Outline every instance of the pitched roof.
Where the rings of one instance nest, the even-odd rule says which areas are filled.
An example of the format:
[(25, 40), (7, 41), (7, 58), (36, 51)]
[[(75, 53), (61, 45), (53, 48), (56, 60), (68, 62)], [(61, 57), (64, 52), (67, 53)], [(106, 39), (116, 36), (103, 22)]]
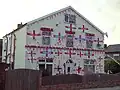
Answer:
[(39, 20), (41, 20), (50, 16), (58, 13), (66, 10), (69, 9), (73, 10), (76, 14), (82, 18), (87, 22), (98, 31), (102, 34), (103, 34), (105, 33), (93, 24), (87, 19), (73, 8), (70, 6), (67, 7), (62, 9), (61, 9), (57, 11), (44, 16), (33, 20), (29, 22), (24, 24), (23, 26), (22, 24), (22, 27), (16, 29), (9, 33), (4, 36), (2, 37), (4, 37), (14, 32), (19, 30), (25, 26), (33, 23)]
[(65, 8), (64, 8), (49, 14), (42, 17), (36, 19), (29, 22), (27, 23), (29, 24), (33, 23), (37, 21), (41, 20), (50, 16), (58, 13), (64, 11), (68, 9), (71, 9), (73, 11), (79, 16), (87, 22), (98, 31), (102, 34), (104, 34), (104, 32), (97, 27), (86, 18), (74, 9), (73, 7), (69, 6)]
[(120, 44), (116, 44), (112, 45), (109, 45), (105, 50), (105, 52), (120, 52)]
[(19, 30), (25, 26), (26, 25), (28, 24), (26, 23), (24, 24), (20, 27), (12, 31), (4, 36), (3, 37), (3, 38), (7, 36), (7, 35), (11, 35), (10, 34), (15, 32)]

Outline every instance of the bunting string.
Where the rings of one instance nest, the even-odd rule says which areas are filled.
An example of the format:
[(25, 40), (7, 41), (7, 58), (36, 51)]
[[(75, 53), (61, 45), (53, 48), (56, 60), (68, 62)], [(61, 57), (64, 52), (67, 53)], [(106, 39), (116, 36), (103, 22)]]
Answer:
[[(100, 50), (94, 49), (80, 48), (73, 48), (61, 47), (53, 47), (50, 46), (46, 48), (52, 49), (56, 49), (65, 50), (69, 50), (70, 49), (75, 50), (88, 51), (100, 52), (104, 52), (104, 49)], [(25, 45), (25, 48), (41, 48), (45, 49), (46, 47), (47, 46), (42, 46), (30, 45)]]

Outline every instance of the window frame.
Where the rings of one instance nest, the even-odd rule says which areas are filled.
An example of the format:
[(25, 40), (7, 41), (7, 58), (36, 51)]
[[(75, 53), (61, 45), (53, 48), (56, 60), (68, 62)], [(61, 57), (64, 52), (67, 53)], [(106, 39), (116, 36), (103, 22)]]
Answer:
[[(74, 47), (74, 38), (73, 40), (74, 35), (70, 34), (67, 34), (66, 39), (66, 47)], [(72, 43), (72, 46), (68, 46), (71, 44), (67, 44), (68, 42)], [(70, 36), (68, 35), (73, 36), (69, 38), (68, 36)]]
[[(95, 66), (96, 68), (95, 62), (94, 64), (95, 60), (96, 59), (84, 59), (84, 69), (85, 67), (89, 68), (89, 66), (93, 66), (94, 68), (93, 67), (94, 70), (91, 71), (95, 72)], [(87, 60), (90, 62), (88, 63), (85, 63), (85, 60)], [(93, 63), (90, 63), (91, 60), (92, 62), (93, 60)]]
[[(65, 23), (77, 24), (76, 23), (76, 15), (70, 14), (66, 14), (68, 13), (64, 14), (64, 19)], [(74, 18), (73, 19), (73, 17), (74, 17)], [(66, 20), (66, 18), (67, 18), (67, 19)]]
[[(91, 48), (89, 49), (93, 48), (93, 46), (94, 34), (89, 33), (85, 33), (86, 43), (86, 48)], [(89, 35), (91, 36), (87, 36), (87, 34)], [(89, 44), (91, 45), (88, 45)]]
[[(51, 43), (51, 38), (47, 36), (42, 36), (42, 45), (50, 45)], [(45, 39), (49, 39), (49, 42), (45, 43)]]

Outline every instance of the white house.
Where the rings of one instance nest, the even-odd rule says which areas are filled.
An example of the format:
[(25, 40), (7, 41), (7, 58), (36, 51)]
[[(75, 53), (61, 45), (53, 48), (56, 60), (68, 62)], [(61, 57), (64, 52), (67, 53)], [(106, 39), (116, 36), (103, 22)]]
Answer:
[(84, 74), (86, 70), (87, 71), (98, 73), (104, 73), (104, 32), (103, 32), (95, 26), (78, 12), (70, 6), (55, 12), (29, 22), (23, 25), (19, 23), (19, 27), (15, 30), (11, 32), (3, 37), (3, 45), (2, 58), (3, 62), (5, 62), (10, 63), (12, 67), (10, 68), (19, 69), (17, 68), (35, 69), (39, 70), (46, 69), (53, 75), (60, 74)]

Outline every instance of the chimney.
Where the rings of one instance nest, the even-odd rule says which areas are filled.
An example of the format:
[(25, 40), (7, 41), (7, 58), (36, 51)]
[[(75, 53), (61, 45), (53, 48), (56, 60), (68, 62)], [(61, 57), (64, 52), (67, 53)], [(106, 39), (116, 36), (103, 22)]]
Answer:
[(18, 28), (22, 27), (23, 23), (22, 25), (22, 21), (21, 23), (17, 25), (17, 29)]

